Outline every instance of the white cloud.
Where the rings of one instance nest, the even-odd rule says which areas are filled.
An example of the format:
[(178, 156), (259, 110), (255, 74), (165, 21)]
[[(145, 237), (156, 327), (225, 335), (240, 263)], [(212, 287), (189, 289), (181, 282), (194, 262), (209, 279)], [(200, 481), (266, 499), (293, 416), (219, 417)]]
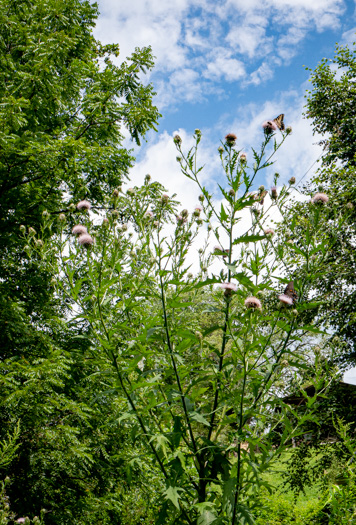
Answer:
[[(151, 45), (156, 59), (156, 64), (152, 77), (157, 88), (156, 76), (160, 79), (159, 94), (165, 105), (198, 100), (197, 94), (219, 92), (219, 84), (223, 79), (230, 82), (239, 81), (242, 77), (247, 78), (246, 85), (263, 83), (270, 79), (281, 60), (289, 62), (296, 53), (299, 45), (309, 33), (337, 27), (344, 9), (344, 3), (340, 0), (248, 0), (231, 0), (227, 2), (211, 0), (178, 0), (168, 4), (158, 0), (134, 0), (129, 1), (99, 0), (100, 16), (94, 33), (102, 42), (119, 42), (122, 60), (137, 47)], [(176, 79), (187, 74), (188, 70), (195, 70), (194, 82), (189, 82), (187, 88), (195, 90), (191, 97)], [(172, 79), (167, 76), (162, 79), (162, 74), (174, 75)], [(252, 71), (249, 79), (245, 71)]]

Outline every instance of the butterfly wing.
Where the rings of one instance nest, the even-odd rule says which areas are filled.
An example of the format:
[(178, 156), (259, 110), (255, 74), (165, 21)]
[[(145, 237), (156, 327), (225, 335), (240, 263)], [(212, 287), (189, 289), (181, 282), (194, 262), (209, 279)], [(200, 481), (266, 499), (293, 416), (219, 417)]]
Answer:
[(285, 129), (284, 120), (284, 114), (281, 114), (274, 119), (273, 118), (273, 122), (275, 122), (279, 130), (283, 131)]
[(285, 289), (284, 294), (291, 298), (293, 300), (293, 304), (295, 304), (298, 298), (297, 294), (294, 288), (294, 284), (293, 281), (290, 281)]

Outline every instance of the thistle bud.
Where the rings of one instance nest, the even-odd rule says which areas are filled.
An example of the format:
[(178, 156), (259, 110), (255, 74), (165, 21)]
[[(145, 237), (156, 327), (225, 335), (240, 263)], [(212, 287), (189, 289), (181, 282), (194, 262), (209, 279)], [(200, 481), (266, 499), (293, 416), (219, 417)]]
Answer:
[(151, 176), (150, 174), (146, 174), (145, 179), (145, 183), (148, 184), (151, 180)]
[(278, 194), (277, 189), (274, 185), (271, 189), (271, 198), (275, 200), (278, 198)]
[(169, 196), (166, 194), (162, 194), (161, 199), (162, 204), (168, 204), (169, 200)]
[(291, 134), (292, 132), (292, 127), (291, 126), (287, 126), (286, 130), (285, 130), (287, 134)]
[(229, 196), (234, 197), (236, 193), (234, 189), (231, 188), (229, 191)]
[(294, 176), (289, 179), (289, 184), (291, 185), (295, 184), (296, 180), (296, 179)]
[(118, 189), (114, 189), (112, 193), (113, 198), (115, 199), (119, 196), (119, 192)]
[(247, 157), (246, 153), (242, 153), (240, 156), (240, 160), (239, 158), (241, 164), (245, 164), (247, 161)]
[(66, 221), (66, 217), (65, 214), (61, 213), (60, 215), (59, 213), (58, 219), (60, 222), (64, 222)]
[(129, 188), (127, 191), (127, 195), (131, 197), (135, 195), (135, 189), (133, 188)]
[(114, 220), (118, 218), (119, 217), (119, 213), (118, 210), (112, 210), (111, 212), (111, 216)]
[(205, 195), (201, 194), (199, 196), (199, 201), (202, 202), (204, 201), (204, 196)]
[(178, 134), (173, 137), (173, 141), (176, 145), (180, 145), (182, 143), (182, 139), (181, 138)]
[(218, 148), (218, 152), (220, 153), (221, 156), (224, 152), (224, 148), (221, 146), (219, 146)]
[(31, 237), (32, 236), (36, 235), (36, 232), (34, 228), (33, 227), (29, 227), (28, 229), (28, 233)]
[(26, 227), (24, 225), (20, 225), (19, 230), (20, 228), (21, 233), (23, 233), (23, 235), (26, 231)]

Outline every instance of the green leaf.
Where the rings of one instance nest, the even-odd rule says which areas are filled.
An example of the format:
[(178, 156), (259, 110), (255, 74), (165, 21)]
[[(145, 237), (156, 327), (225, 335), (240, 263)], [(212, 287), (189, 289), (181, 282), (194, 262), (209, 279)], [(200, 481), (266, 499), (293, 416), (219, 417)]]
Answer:
[(178, 490), (182, 491), (183, 490), (178, 487), (170, 485), (163, 493), (169, 501), (171, 501), (176, 508), (179, 509), (179, 502), (178, 504), (179, 499), (179, 495)]

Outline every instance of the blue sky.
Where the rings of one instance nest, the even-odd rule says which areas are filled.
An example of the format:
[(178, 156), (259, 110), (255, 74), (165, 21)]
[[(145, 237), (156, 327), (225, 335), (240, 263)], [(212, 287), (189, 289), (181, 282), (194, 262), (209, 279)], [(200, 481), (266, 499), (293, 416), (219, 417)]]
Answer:
[[(150, 133), (141, 148), (135, 150), (137, 161), (131, 175), (131, 184), (142, 184), (146, 173), (150, 173), (153, 179), (161, 182), (171, 194), (175, 192), (185, 208), (192, 209), (198, 202), (198, 189), (180, 173), (176, 158), (177, 153), (171, 137), (178, 132), (183, 140), (183, 147), (188, 149), (192, 144), (192, 135), (196, 127), (203, 131), (203, 139), (200, 150), (200, 163), (205, 165), (202, 175), (203, 183), (212, 191), (222, 176), (217, 149), (226, 133), (233, 132), (238, 136), (238, 146), (247, 152), (249, 159), (251, 146), (258, 148), (263, 136), (261, 125), (263, 121), (284, 112), (286, 125), (292, 125), (293, 132), (277, 155), (273, 169), (261, 174), (255, 184), (271, 187), (274, 171), (280, 172), (282, 184), (292, 176), (305, 182), (315, 171), (322, 149), (317, 145), (318, 137), (313, 135), (310, 122), (302, 116), (306, 90), (310, 88), (308, 67), (312, 69), (324, 58), (333, 58), (336, 42), (349, 45), (356, 40), (356, 2), (349, 0), (177, 0), (168, 3), (163, 0), (98, 0), (100, 14), (94, 35), (104, 43), (119, 43), (122, 61), (137, 47), (151, 45), (157, 61), (154, 70), (146, 79), (153, 83), (156, 92), (155, 103), (162, 114), (158, 133)], [(356, 369), (349, 372), (348, 381), (356, 383)]]
[[(216, 152), (220, 140), (229, 132), (237, 133), (239, 146), (247, 151), (251, 146), (258, 147), (262, 137), (261, 122), (284, 112), (286, 124), (292, 126), (293, 132), (284, 148), (278, 155), (276, 166), (268, 173), (262, 174), (256, 184), (271, 185), (273, 172), (279, 171), (282, 183), (294, 175), (299, 181), (322, 152), (315, 143), (319, 138), (313, 137), (310, 124), (302, 115), (309, 75), (304, 66), (314, 68), (323, 57), (332, 58), (336, 42), (349, 45), (355, 38), (356, 25), (355, 2), (348, 0), (178, 0), (169, 3), (159, 0), (98, 0), (100, 15), (95, 32), (97, 38), (105, 43), (119, 42), (122, 60), (137, 47), (151, 45), (156, 59), (156, 66), (148, 78), (153, 84), (157, 93), (155, 102), (162, 114), (158, 134), (152, 132), (143, 147), (136, 151), (137, 163), (132, 175), (133, 183), (141, 183), (146, 172), (164, 183), (171, 192), (176, 192), (180, 198), (187, 197), (186, 182), (179, 174), (172, 137), (175, 132), (179, 132), (187, 148), (191, 143), (191, 135), (196, 127), (204, 132), (200, 160), (206, 167), (203, 173), (204, 182), (212, 188), (219, 177), (218, 158)], [(191, 199), (196, 197), (191, 187)]]

